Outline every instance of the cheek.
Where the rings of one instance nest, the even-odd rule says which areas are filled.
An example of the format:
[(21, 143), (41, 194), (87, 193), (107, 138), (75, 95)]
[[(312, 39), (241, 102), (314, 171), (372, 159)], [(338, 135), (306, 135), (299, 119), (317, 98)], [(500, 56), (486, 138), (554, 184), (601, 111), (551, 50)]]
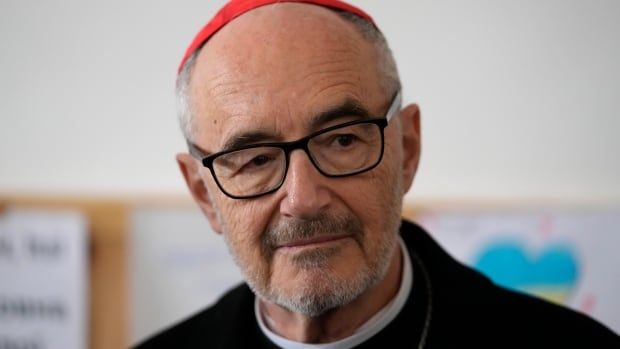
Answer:
[(233, 254), (246, 264), (262, 264), (267, 262), (262, 249), (262, 236), (269, 223), (270, 214), (265, 208), (255, 202), (234, 200), (226, 198), (221, 202), (220, 219), (223, 224), (225, 237), (228, 241)]
[[(354, 193), (358, 193), (355, 199), (350, 201), (351, 208), (362, 221), (368, 233), (366, 238), (374, 242), (381, 239), (383, 234), (389, 234), (397, 230), (400, 225), (402, 202), (402, 181), (401, 170), (398, 164), (398, 153), (386, 147), (386, 152), (379, 166), (369, 172), (367, 177), (363, 179), (365, 184), (358, 183), (355, 187)], [(363, 191), (358, 188), (365, 188)]]

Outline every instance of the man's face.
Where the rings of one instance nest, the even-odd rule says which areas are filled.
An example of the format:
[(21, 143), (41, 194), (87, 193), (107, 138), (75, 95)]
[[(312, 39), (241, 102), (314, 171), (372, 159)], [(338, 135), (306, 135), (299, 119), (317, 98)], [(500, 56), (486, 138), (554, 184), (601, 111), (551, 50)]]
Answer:
[[(403, 177), (403, 146), (399, 120), (393, 120), (385, 130), (385, 150), (382, 162), (373, 170), (350, 177), (328, 178), (320, 174), (302, 150), (292, 151), (285, 183), (274, 193), (252, 199), (233, 200), (219, 190), (209, 172), (198, 164), (181, 163), (181, 167), (200, 180), (208, 194), (196, 193), (202, 189), (191, 185), (194, 196), (208, 216), (214, 229), (223, 234), (232, 254), (253, 290), (267, 300), (309, 315), (317, 315), (331, 308), (348, 303), (382, 278), (394, 254), (400, 218), (402, 196), (408, 179)], [(377, 53), (371, 44), (365, 41), (352, 25), (326, 9), (314, 6), (295, 4), (278, 4), (253, 10), (232, 22), (211, 38), (198, 57), (190, 85), (191, 110), (194, 116), (194, 143), (208, 153), (217, 152), (233, 138), (250, 133), (261, 134), (254, 142), (289, 141), (298, 139), (318, 130), (356, 119), (352, 114), (319, 123), (313, 122), (319, 114), (353, 100), (375, 117), (383, 116), (388, 108), (394, 91), (385, 91), (377, 66)]]

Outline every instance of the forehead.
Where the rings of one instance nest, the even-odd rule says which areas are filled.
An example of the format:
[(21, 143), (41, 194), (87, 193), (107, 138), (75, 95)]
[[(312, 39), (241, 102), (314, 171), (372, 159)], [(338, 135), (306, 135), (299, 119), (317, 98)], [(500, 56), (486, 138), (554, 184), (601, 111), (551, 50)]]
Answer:
[(242, 129), (262, 129), (285, 135), (303, 132), (304, 121), (328, 107), (332, 107), (346, 100), (355, 100), (370, 106), (380, 103), (382, 97), (377, 60), (377, 54), (372, 44), (366, 41), (353, 25), (339, 17), (336, 13), (318, 6), (288, 3), (261, 7), (243, 15), (229, 24), (211, 38), (198, 56), (191, 78), (190, 95), (195, 140), (209, 151), (217, 150), (227, 135)]

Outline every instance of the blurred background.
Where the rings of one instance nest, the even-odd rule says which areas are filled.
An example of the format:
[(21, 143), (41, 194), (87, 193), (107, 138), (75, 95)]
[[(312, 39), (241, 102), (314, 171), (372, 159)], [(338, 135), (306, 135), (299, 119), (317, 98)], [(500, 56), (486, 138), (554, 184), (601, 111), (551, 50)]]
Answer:
[[(174, 85), (177, 66), (191, 38), (226, 1), (70, 1), (40, 2), (5, 0), (0, 2), (0, 205), (0, 278), (10, 281), (0, 283), (0, 343), (34, 343), (41, 348), (120, 348), (136, 342), (207, 305), (240, 278), (224, 246), (192, 204), (174, 160), (175, 153), (186, 151), (175, 114)], [(620, 328), (620, 276), (616, 246), (620, 246), (620, 123), (617, 104), (620, 99), (620, 2), (614, 0), (436, 1), (396, 1), (350, 0), (373, 16), (392, 46), (404, 86), (404, 101), (418, 103), (422, 111), (422, 161), (412, 189), (406, 196), (405, 215), (416, 219), (459, 259), (483, 271), (500, 284), (551, 299), (593, 316), (617, 332)]]

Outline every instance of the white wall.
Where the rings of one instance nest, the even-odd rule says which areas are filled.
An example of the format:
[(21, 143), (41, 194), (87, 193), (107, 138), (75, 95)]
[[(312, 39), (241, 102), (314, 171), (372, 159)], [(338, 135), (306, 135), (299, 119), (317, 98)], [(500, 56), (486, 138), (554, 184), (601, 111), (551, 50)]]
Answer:
[[(574, 202), (620, 202), (620, 151), (618, 105), (620, 98), (620, 2), (614, 0), (584, 1), (567, 0), (387, 1), (351, 1), (372, 13), (393, 46), (404, 82), (405, 100), (420, 103), (423, 113), (423, 160), (410, 199), (478, 199), (513, 198), (531, 200), (549, 199)], [(193, 35), (224, 1), (80, 1), (60, 0), (55, 2), (2, 0), (0, 10), (0, 192), (113, 193), (186, 193), (174, 161), (174, 153), (185, 149), (174, 113), (173, 87), (177, 64)]]

